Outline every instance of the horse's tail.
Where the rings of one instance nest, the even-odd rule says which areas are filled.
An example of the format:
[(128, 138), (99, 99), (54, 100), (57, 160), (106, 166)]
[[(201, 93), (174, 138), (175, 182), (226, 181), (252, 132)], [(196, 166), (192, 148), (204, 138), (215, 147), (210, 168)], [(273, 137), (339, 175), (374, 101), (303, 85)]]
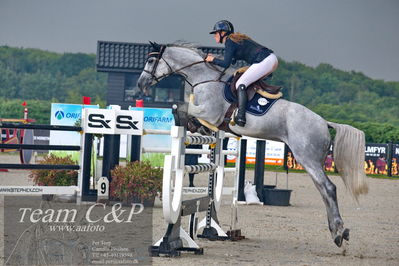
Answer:
[(336, 130), (336, 134), (334, 144), (334, 160), (336, 168), (340, 174), (346, 186), (357, 201), (359, 194), (368, 194), (368, 187), (364, 170), (365, 140), (365, 136), (364, 132), (349, 125), (339, 124), (331, 122), (327, 122), (329, 126), (330, 126)]

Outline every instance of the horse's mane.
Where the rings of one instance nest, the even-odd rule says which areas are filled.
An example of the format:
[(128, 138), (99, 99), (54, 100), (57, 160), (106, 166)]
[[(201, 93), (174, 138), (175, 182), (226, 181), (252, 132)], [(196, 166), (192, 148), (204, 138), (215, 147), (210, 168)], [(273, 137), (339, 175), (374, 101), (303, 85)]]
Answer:
[[(198, 54), (201, 58), (205, 58), (206, 54), (206, 53), (201, 50), (199, 45), (194, 43), (180, 40), (179, 40), (167, 45), (169, 47), (179, 47), (186, 48)], [(219, 71), (223, 70), (223, 68), (216, 65), (212, 66), (210, 65), (212, 64), (206, 64), (207, 67), (215, 71), (215, 66), (216, 68), (216, 69), (220, 69)], [(225, 72), (229, 74), (228, 75), (232, 74), (235, 70), (235, 68), (233, 67), (231, 67)]]
[(205, 53), (199, 48), (199, 45), (194, 43), (181, 40), (179, 40), (167, 45), (170, 47), (180, 47), (189, 49), (198, 54), (202, 57), (205, 57)]

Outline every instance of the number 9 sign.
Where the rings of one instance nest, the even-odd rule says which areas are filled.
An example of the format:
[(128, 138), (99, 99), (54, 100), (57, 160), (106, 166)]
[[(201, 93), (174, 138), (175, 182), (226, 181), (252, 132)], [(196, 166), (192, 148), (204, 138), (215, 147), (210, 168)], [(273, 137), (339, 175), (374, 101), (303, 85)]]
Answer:
[(104, 199), (108, 199), (109, 193), (109, 182), (107, 177), (100, 177), (97, 183), (97, 194), (98, 198)]

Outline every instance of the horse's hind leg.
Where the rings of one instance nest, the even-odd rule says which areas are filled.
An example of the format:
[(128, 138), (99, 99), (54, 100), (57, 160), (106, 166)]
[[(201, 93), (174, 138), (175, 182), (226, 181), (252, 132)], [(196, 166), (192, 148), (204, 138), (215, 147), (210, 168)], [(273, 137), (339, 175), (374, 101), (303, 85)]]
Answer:
[(343, 221), (340, 215), (338, 205), (336, 193), (336, 187), (327, 176), (321, 167), (308, 166), (306, 167), (303, 165), (312, 178), (313, 181), (320, 193), (322, 197), (326, 207), (329, 225), (329, 229), (335, 244), (339, 247), (342, 245), (343, 239), (349, 240), (349, 229), (344, 229), (343, 225), (344, 225)]
[(336, 187), (327, 176), (324, 172), (322, 167), (325, 153), (319, 151), (313, 150), (309, 147), (305, 150), (301, 150), (301, 146), (293, 145), (292, 150), (297, 161), (302, 165), (312, 178), (313, 181), (320, 193), (326, 207), (327, 211), (328, 224), (333, 240), (339, 248), (342, 244), (343, 239), (349, 240), (349, 229), (344, 229), (344, 223), (339, 212), (337, 198)]

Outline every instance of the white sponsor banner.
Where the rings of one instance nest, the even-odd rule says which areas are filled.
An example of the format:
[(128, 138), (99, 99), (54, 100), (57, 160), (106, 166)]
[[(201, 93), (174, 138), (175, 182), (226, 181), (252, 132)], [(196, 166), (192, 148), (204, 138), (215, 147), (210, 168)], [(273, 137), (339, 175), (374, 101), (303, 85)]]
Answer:
[[(206, 195), (208, 192), (208, 188), (206, 187), (183, 187), (182, 189), (182, 193), (185, 195)], [(222, 192), (223, 195), (232, 195), (234, 191), (234, 187), (223, 187)]]
[(78, 188), (75, 186), (0, 186), (0, 195), (33, 195), (54, 194), (58, 195), (61, 194), (75, 194)]
[(83, 109), (83, 128), (85, 133), (102, 134), (112, 134), (135, 135), (143, 135), (143, 111), (130, 111), (126, 110), (104, 109)]
[(83, 128), (85, 133), (104, 134), (114, 134), (115, 128), (115, 110), (100, 109), (94, 110), (87, 109), (83, 109), (83, 124), (84, 128)]
[[(270, 140), (266, 140), (265, 160), (265, 164), (272, 165), (283, 165), (284, 157), (284, 143)], [(248, 137), (244, 137), (244, 139), (247, 139), (246, 163), (254, 164), (256, 160), (256, 146), (257, 148), (256, 142), (258, 139)], [(233, 151), (237, 151), (237, 140), (230, 137), (228, 144), (227, 149)], [(227, 162), (235, 162), (236, 156), (232, 155), (227, 155)]]

